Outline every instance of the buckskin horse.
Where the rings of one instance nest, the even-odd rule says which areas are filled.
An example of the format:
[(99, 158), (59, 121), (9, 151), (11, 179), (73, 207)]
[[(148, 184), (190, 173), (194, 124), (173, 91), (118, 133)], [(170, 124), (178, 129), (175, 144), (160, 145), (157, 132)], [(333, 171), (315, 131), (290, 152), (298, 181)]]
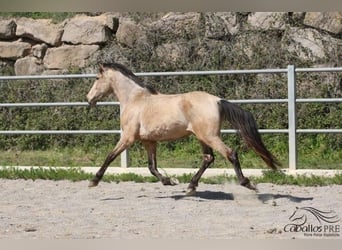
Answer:
[(120, 103), (121, 112), (120, 117), (122, 131), (121, 138), (113, 150), (108, 155), (103, 164), (89, 183), (89, 187), (97, 186), (111, 162), (123, 151), (129, 147), (136, 141), (140, 141), (146, 150), (148, 157), (148, 167), (152, 175), (156, 176), (164, 185), (174, 185), (178, 183), (172, 178), (164, 176), (157, 170), (156, 150), (158, 141), (165, 141), (174, 140), (192, 135), (196, 136), (202, 148), (203, 158), (202, 164), (199, 170), (192, 178), (188, 187), (186, 194), (191, 195), (195, 194), (201, 176), (214, 160), (213, 150), (218, 151), (224, 158), (232, 163), (240, 185), (256, 190), (256, 186), (242, 173), (237, 151), (226, 146), (220, 138), (221, 123), (225, 119), (229, 121), (233, 128), (237, 130), (246, 144), (250, 147), (263, 159), (267, 166), (275, 170), (280, 163), (265, 146), (258, 131), (256, 122), (252, 114), (236, 105), (218, 97), (204, 92), (198, 91), (180, 94), (163, 94), (146, 84), (130, 70), (118, 63), (101, 64), (95, 81), (87, 96), (88, 103), (93, 106), (104, 97), (114, 94)]

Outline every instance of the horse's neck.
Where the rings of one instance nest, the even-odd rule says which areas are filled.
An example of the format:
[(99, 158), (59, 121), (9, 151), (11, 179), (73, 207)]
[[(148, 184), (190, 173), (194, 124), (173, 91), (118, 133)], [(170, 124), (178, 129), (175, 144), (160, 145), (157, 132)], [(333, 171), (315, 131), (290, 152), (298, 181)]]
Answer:
[(136, 84), (130, 79), (120, 74), (117, 74), (114, 81), (113, 82), (113, 90), (115, 95), (118, 99), (122, 107), (126, 105), (129, 100), (134, 98), (135, 96), (140, 95), (143, 90), (141, 87)]

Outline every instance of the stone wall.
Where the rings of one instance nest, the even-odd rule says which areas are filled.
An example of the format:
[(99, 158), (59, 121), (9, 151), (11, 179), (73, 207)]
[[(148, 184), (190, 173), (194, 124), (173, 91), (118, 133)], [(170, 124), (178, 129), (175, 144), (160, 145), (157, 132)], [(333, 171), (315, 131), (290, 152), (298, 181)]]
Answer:
[(45, 19), (35, 20), (27, 18), (20, 18), (0, 21), (0, 59), (7, 61), (14, 62), (14, 68), (17, 75), (60, 73), (69, 70), (74, 67), (84, 67), (89, 65), (102, 44), (107, 42), (111, 34), (116, 32), (118, 25), (118, 19), (114, 16), (110, 14), (103, 14), (99, 16), (91, 16), (79, 15), (62, 23), (54, 24), (51, 20)]
[[(112, 60), (131, 65), (133, 60), (141, 64), (153, 60), (160, 62), (160, 66), (173, 64), (177, 66), (179, 62), (189, 63), (188, 58), (200, 61), (214, 50), (218, 48), (222, 50), (228, 45), (234, 49), (240, 51), (242, 55), (252, 60), (257, 48), (266, 49), (271, 47), (293, 55), (312, 64), (327, 64), (331, 66), (340, 66), (342, 49), (342, 12), (336, 12), (323, 13), (317, 12), (266, 12), (246, 13), (220, 12), (218, 13), (161, 13), (153, 14), (105, 13), (95, 16), (78, 15), (57, 24), (47, 19), (35, 20), (28, 18), (1, 18), (0, 23), (0, 66), (7, 65), (13, 66), (15, 74), (20, 75), (64, 73), (76, 68), (85, 68), (104, 60)], [(141, 48), (147, 56), (143, 59), (132, 59), (133, 55), (125, 52), (132, 51), (137, 48)]]

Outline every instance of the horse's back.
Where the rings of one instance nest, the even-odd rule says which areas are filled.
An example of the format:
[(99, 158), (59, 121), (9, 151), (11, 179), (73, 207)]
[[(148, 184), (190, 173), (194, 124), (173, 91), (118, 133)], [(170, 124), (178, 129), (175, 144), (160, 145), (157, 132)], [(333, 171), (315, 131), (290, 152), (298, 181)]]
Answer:
[(163, 115), (164, 114), (173, 119), (177, 117), (188, 120), (197, 117), (217, 117), (218, 113), (218, 103), (220, 98), (205, 92), (199, 91), (195, 91), (182, 94), (168, 95), (163, 95), (163, 94), (151, 96), (151, 101), (146, 108), (147, 108), (150, 112), (152, 108), (157, 113), (153, 113), (153, 116)]
[(190, 92), (183, 94), (185, 100), (191, 103), (192, 103), (193, 107), (197, 107), (204, 108), (202, 107), (212, 108), (216, 108), (217, 106), (217, 104), (220, 99), (219, 97), (212, 95), (206, 92), (200, 91), (193, 91), (195, 92)]

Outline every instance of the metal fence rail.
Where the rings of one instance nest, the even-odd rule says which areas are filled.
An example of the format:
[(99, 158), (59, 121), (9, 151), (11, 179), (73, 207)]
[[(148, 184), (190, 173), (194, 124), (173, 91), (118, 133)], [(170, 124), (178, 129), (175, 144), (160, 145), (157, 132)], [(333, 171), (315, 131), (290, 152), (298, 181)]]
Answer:
[[(284, 103), (288, 103), (288, 129), (259, 129), (260, 133), (287, 133), (289, 144), (289, 172), (296, 170), (297, 164), (297, 133), (342, 133), (342, 129), (298, 129), (297, 124), (296, 103), (338, 103), (342, 102), (342, 98), (310, 98), (304, 99), (300, 98), (296, 99), (296, 72), (342, 72), (342, 67), (332, 68), (297, 68), (293, 65), (289, 65), (286, 69), (270, 69), (248, 70), (230, 70), (208, 71), (167, 72), (152, 72), (136, 73), (137, 76), (145, 77), (158, 76), (180, 76), (203, 75), (215, 75), (238, 74), (287, 74), (288, 99), (260, 99), (238, 100), (230, 100), (231, 102), (243, 104), (257, 104)], [(120, 134), (122, 130), (1, 130), (0, 135), (29, 134)], [(0, 76), (0, 80), (31, 80), (54, 79), (96, 78), (96, 74), (69, 74), (67, 75), (46, 75), (24, 76)], [(46, 107), (69, 106), (88, 106), (87, 102), (51, 102), (49, 103), (0, 103), (0, 107)], [(128, 154), (126, 150), (121, 156), (121, 167), (128, 167)], [(97, 105), (103, 106), (114, 105), (119, 105), (119, 102), (98, 102)], [(238, 131), (231, 129), (222, 129), (221, 133), (235, 133)]]

